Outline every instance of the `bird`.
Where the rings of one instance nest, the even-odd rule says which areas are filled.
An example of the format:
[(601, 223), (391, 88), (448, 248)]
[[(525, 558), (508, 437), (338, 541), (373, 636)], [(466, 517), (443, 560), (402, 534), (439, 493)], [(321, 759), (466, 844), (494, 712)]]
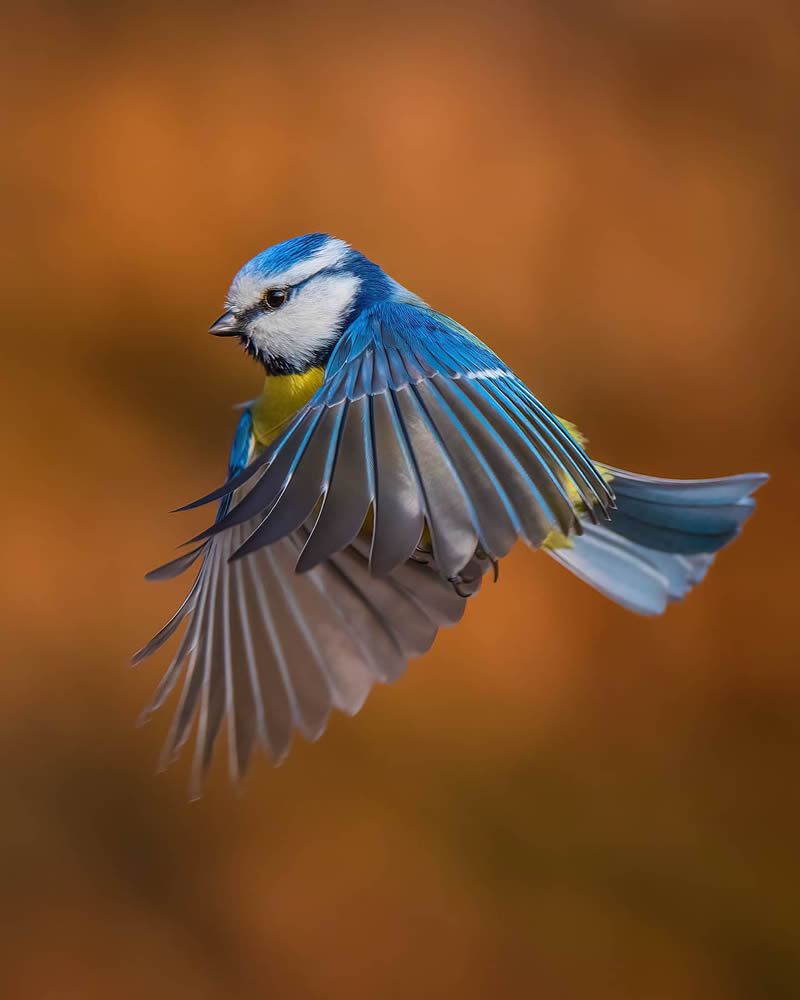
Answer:
[(222, 315), (209, 327), (212, 335), (236, 339), (265, 372), (262, 393), (242, 408), (223, 485), (180, 510), (217, 502), (216, 518), (181, 555), (147, 574), (148, 580), (168, 580), (200, 564), (187, 596), (169, 622), (132, 658), (135, 665), (153, 654), (186, 623), (174, 655), (141, 719), (146, 722), (183, 678), (180, 695), (160, 760), (162, 769), (176, 759), (195, 728), (192, 793), (199, 795), (224, 721), (229, 771), (236, 781), (244, 776), (256, 746), (280, 764), (296, 730), (312, 742), (323, 733), (333, 708), (354, 715), (375, 683), (397, 681), (411, 658), (427, 652), (440, 628), (456, 624), (488, 573), (497, 580), (499, 562), (519, 540), (542, 551), (617, 604), (643, 615), (658, 615), (702, 580), (717, 552), (736, 537), (755, 505), (751, 494), (769, 478), (760, 472), (708, 479), (670, 480), (632, 473), (589, 459), (581, 431), (549, 410), (493, 351), (471, 332), (406, 289), (345, 240), (313, 232), (278, 243), (249, 260), (233, 278)]

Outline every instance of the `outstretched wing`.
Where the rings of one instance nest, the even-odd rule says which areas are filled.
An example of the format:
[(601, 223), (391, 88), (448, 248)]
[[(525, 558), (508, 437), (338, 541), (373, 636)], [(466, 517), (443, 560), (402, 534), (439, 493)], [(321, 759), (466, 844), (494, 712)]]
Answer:
[(251, 491), (198, 539), (213, 537), (238, 525), (255, 524), (234, 553), (236, 559), (289, 536), (314, 515), (313, 526), (296, 563), (298, 571), (307, 571), (345, 548), (366, 531), (369, 537), (369, 569), (380, 576), (403, 564), (415, 550), (427, 524), (437, 567), (445, 578), (458, 576), (477, 551), (494, 560), (506, 554), (519, 536), (537, 548), (553, 528), (565, 534), (582, 532), (572, 495), (578, 497), (593, 520), (597, 509), (607, 515), (614, 495), (576, 440), (487, 347), (444, 315), (409, 303), (385, 302), (364, 313), (342, 337), (331, 356), (323, 385), (277, 440), (247, 468), (196, 504), (225, 496), (250, 479)]
[[(309, 533), (301, 527), (276, 543), (231, 563), (230, 556), (258, 526), (258, 520), (240, 523), (147, 575), (151, 579), (172, 579), (202, 557), (202, 566), (185, 601), (167, 625), (132, 659), (135, 664), (153, 654), (188, 621), (175, 655), (142, 718), (146, 718), (163, 703), (184, 673), (183, 688), (162, 757), (164, 767), (177, 757), (197, 719), (193, 790), (198, 794), (222, 721), (227, 721), (230, 774), (239, 776), (245, 773), (253, 747), (259, 742), (277, 763), (286, 755), (294, 728), (313, 741), (323, 732), (332, 707), (353, 714), (358, 711), (374, 681), (393, 682), (403, 671), (409, 658), (427, 651), (440, 627), (458, 622), (467, 602), (429, 566), (411, 561), (383, 579), (371, 578), (364, 542), (357, 542), (301, 576), (294, 569)], [(231, 473), (242, 463), (235, 457), (250, 454), (249, 415), (243, 415), (234, 445)], [(227, 499), (219, 506), (221, 519), (229, 506)]]

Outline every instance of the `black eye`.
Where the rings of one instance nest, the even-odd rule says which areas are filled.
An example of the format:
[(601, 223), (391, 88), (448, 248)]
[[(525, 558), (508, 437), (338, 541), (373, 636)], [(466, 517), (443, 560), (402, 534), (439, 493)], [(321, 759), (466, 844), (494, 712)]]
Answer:
[(285, 303), (288, 297), (288, 289), (274, 288), (267, 291), (263, 298), (264, 305), (269, 309), (277, 309)]

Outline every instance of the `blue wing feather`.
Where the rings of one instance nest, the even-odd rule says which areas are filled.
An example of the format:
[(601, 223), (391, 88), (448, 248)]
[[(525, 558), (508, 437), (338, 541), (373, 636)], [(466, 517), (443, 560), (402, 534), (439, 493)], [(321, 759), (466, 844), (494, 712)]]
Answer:
[[(301, 568), (306, 569), (345, 547), (360, 528), (360, 510), (351, 516), (343, 499), (352, 492), (360, 507), (377, 507), (394, 487), (407, 492), (409, 467), (413, 470), (420, 503), (404, 505), (409, 522), (395, 525), (406, 546), (391, 551), (392, 562), (414, 554), (409, 541), (417, 532), (420, 506), (432, 536), (435, 557), (445, 575), (456, 575), (478, 548), (494, 558), (504, 554), (518, 535), (537, 547), (551, 529), (582, 530), (566, 486), (570, 479), (591, 512), (596, 505), (605, 512), (613, 500), (606, 484), (580, 446), (489, 348), (448, 318), (416, 304), (386, 300), (361, 314), (341, 337), (329, 359), (323, 384), (271, 448), (246, 468), (232, 463), (228, 482), (203, 500), (224, 497), (260, 471), (260, 477), (242, 502), (222, 512), (215, 524), (198, 538), (209, 537), (261, 513), (261, 522), (235, 554), (244, 555), (297, 529), (321, 498), (325, 498)], [(387, 398), (404, 441), (401, 451), (393, 450), (394, 468), (375, 459), (375, 429), (371, 421), (363, 426), (370, 439), (362, 448), (346, 417), (347, 408), (365, 398)], [(380, 467), (381, 490), (366, 465), (375, 460)], [(340, 406), (341, 412), (333, 423), (325, 417)], [(363, 423), (372, 412), (371, 405), (357, 417)], [(387, 542), (386, 522), (382, 523), (382, 541)]]

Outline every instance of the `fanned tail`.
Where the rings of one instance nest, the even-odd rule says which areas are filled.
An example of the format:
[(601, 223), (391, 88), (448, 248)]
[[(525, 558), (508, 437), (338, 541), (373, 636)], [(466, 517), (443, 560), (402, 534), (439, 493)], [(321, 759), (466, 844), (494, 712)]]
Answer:
[(768, 475), (757, 473), (705, 480), (667, 480), (638, 475), (605, 466), (611, 476), (617, 504), (610, 521), (602, 524), (584, 524), (584, 534), (570, 539), (570, 546), (549, 548), (549, 554), (585, 582), (621, 605), (640, 614), (653, 615), (662, 613), (668, 604), (685, 596), (691, 588), (703, 579), (717, 551), (735, 538), (756, 504), (751, 494), (768, 479)]

